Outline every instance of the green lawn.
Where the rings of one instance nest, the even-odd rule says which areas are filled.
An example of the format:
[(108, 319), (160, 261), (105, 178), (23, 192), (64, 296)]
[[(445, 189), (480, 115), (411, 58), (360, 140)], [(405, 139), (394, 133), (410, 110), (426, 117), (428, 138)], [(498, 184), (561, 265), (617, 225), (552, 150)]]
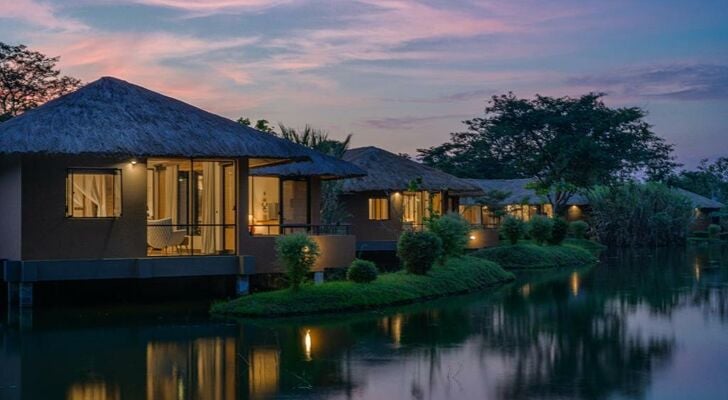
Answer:
[(410, 303), (454, 294), (463, 293), (503, 283), (514, 279), (514, 275), (502, 269), (499, 265), (479, 258), (465, 256), (448, 260), (444, 266), (436, 266), (425, 276), (409, 274), (403, 271), (379, 275), (376, 281), (366, 284), (360, 284), (347, 281), (334, 281), (319, 285), (305, 284), (297, 293), (288, 289), (258, 293), (225, 302), (214, 304), (211, 310), (213, 314), (222, 314), (259, 317), (296, 315), (335, 312), (356, 311)]
[(555, 246), (546, 245), (542, 246), (530, 243), (519, 243), (515, 245), (503, 245), (491, 248), (482, 249), (471, 254), (472, 256), (488, 260), (496, 263), (505, 269), (539, 269), (554, 268), (576, 266), (583, 266), (595, 263), (597, 260), (596, 256), (589, 250), (585, 250), (583, 243), (573, 244), (566, 244)]

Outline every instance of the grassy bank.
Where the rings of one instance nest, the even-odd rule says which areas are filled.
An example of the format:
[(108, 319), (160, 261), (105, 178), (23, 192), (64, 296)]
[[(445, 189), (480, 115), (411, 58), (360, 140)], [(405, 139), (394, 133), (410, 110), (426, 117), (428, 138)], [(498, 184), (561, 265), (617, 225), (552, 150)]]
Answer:
[(607, 246), (591, 240), (583, 239), (567, 238), (562, 244), (573, 246), (580, 247), (588, 251), (593, 255), (597, 257), (604, 251), (607, 249)]
[(577, 245), (567, 244), (556, 246), (540, 246), (528, 243), (520, 243), (513, 245), (504, 245), (480, 250), (472, 253), (472, 256), (491, 261), (496, 263), (505, 269), (542, 269), (575, 266), (580, 266), (594, 263), (598, 260), (589, 250)]
[(356, 311), (410, 303), (444, 296), (472, 291), (506, 282), (515, 279), (513, 275), (494, 263), (478, 258), (466, 256), (451, 259), (443, 266), (436, 266), (425, 276), (409, 274), (403, 271), (380, 275), (373, 283), (361, 284), (345, 281), (328, 282), (321, 285), (304, 285), (297, 293), (288, 289), (259, 293), (216, 304), (211, 309), (213, 314), (222, 314), (259, 317), (297, 315), (320, 313)]

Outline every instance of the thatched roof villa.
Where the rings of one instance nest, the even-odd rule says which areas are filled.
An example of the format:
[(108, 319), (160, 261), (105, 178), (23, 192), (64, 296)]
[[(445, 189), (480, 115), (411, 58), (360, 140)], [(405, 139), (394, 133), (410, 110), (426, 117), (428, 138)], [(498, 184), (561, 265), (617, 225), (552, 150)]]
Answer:
[[(239, 276), (280, 271), (273, 261), (273, 240), (276, 235), (298, 230), (318, 232), (320, 180), (359, 176), (365, 173), (355, 165), (256, 130), (188, 104), (116, 78), (105, 77), (0, 125), (0, 207), (0, 252), (6, 280), (12, 284), (31, 284), (36, 281), (219, 275)], [(354, 256), (354, 237), (346, 233), (316, 237), (324, 252), (317, 269), (346, 266)], [(297, 176), (252, 176), (250, 170), (293, 162), (312, 162), (311, 173)]]
[[(376, 147), (371, 146), (348, 150), (342, 158), (366, 171), (366, 176), (342, 181), (342, 202), (351, 218), (353, 232), (357, 238), (357, 246), (360, 250), (377, 251), (389, 251), (394, 250), (397, 238), (403, 230), (416, 230), (422, 228), (424, 219), (432, 212), (440, 214), (448, 212), (457, 212), (460, 196), (467, 194), (477, 195), (482, 193), (479, 187), (467, 181), (401, 156)], [(469, 245), (474, 248), (482, 247), (494, 239), (488, 234), (479, 231), (471, 233), (471, 241)]]

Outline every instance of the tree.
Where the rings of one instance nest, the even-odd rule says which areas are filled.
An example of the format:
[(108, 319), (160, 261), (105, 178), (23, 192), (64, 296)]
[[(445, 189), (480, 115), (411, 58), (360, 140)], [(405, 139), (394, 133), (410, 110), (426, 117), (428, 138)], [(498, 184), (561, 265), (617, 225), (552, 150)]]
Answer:
[(48, 57), (41, 53), (29, 50), (23, 45), (13, 46), (0, 42), (0, 122), (7, 120), (41, 104), (74, 90), (81, 86), (81, 81), (75, 78), (62, 75), (56, 67), (59, 57)]
[[(673, 147), (653, 132), (650, 125), (644, 121), (645, 111), (637, 107), (611, 108), (604, 105), (601, 93), (590, 93), (577, 98), (565, 97), (556, 98), (538, 95), (533, 99), (521, 99), (510, 93), (492, 97), (482, 117), (466, 121), (467, 131), (452, 134), (450, 143), (419, 151), (421, 160), (435, 166), (439, 164), (464, 168), (463, 175), (470, 176), (480, 173), (487, 167), (478, 167), (478, 163), (489, 163), (496, 172), (507, 166), (517, 176), (535, 178), (534, 189), (549, 200), (557, 214), (564, 215), (568, 201), (576, 192), (585, 190), (597, 184), (611, 183), (642, 173), (653, 179), (662, 180), (677, 166), (672, 155)], [(483, 174), (478, 177), (494, 177)]]
[[(260, 131), (268, 133), (275, 134), (273, 127), (269, 125), (269, 120), (261, 119), (256, 121), (254, 128)], [(245, 126), (251, 126), (251, 122), (250, 118), (246, 117), (241, 117), (235, 122), (237, 122)]]
[(684, 170), (672, 176), (667, 180), (669, 184), (716, 200), (724, 203), (728, 203), (728, 157), (720, 157), (711, 163), (706, 159), (702, 159), (696, 170)]

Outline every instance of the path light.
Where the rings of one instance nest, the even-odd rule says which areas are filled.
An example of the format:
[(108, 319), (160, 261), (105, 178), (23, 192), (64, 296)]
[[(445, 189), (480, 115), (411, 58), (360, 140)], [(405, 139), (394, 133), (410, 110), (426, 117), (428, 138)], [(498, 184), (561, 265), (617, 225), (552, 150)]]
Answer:
[(474, 235), (470, 235), (469, 238), (471, 241), (476, 239), (476, 236)]

